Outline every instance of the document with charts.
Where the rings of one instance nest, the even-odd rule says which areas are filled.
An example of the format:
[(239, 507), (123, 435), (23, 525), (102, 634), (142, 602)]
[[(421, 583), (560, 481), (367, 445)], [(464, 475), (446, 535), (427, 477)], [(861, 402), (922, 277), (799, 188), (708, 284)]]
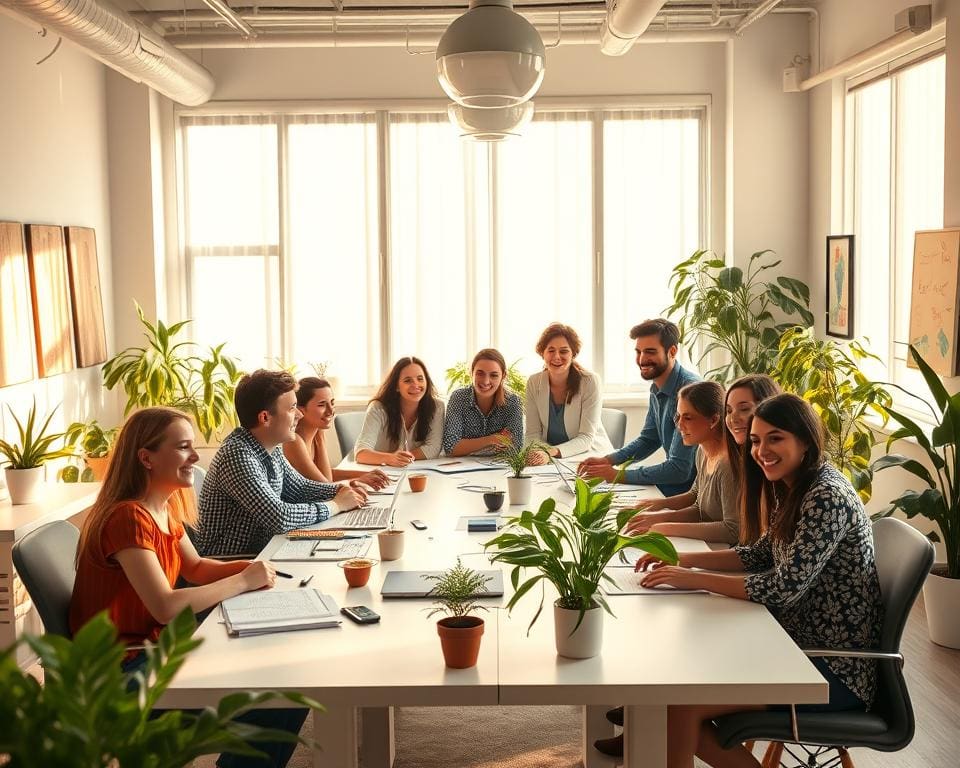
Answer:
[(274, 589), (245, 593), (221, 602), (221, 611), (228, 634), (242, 637), (270, 633), (340, 626), (338, 607), (333, 597), (313, 589)]

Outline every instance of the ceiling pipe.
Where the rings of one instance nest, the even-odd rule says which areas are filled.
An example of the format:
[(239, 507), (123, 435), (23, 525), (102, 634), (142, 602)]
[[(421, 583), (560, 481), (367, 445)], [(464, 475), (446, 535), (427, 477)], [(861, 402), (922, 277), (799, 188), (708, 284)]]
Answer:
[(119, 9), (90, 0), (0, 0), (1, 5), (71, 41), (99, 60), (129, 78), (147, 85), (173, 100), (187, 106), (201, 105), (209, 100), (214, 90), (214, 82), (210, 73), (185, 54)]
[(222, 0), (201, 0), (205, 5), (213, 11), (215, 15), (223, 19), (239, 32), (247, 37), (255, 37), (257, 34), (252, 27), (248, 24), (228, 5)]
[(782, 0), (765, 0), (758, 5), (746, 14), (737, 25), (734, 30), (735, 36), (740, 36), (750, 26), (761, 19), (773, 10)]
[(619, 56), (626, 53), (647, 28), (666, 3), (665, 0), (612, 0), (600, 33), (600, 42), (601, 52), (610, 56)]

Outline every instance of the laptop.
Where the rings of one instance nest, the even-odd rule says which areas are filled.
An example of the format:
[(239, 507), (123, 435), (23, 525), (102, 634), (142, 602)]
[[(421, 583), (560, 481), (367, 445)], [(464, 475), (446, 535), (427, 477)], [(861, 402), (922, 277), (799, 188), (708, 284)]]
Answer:
[(575, 486), (566, 472), (576, 478), (576, 473), (560, 461), (554, 461), (553, 463), (557, 471), (559, 477), (563, 485), (568, 492), (576, 496)]
[(337, 515), (334, 519), (337, 528), (348, 530), (374, 530), (392, 527), (395, 515), (395, 510), (406, 471), (404, 471), (397, 482), (393, 498), (389, 507), (368, 504), (351, 511)]
[[(397, 570), (387, 572), (381, 590), (381, 596), (385, 598), (426, 598), (436, 582), (422, 578), (429, 575), (440, 575), (443, 571), (407, 571)], [(478, 598), (502, 596), (504, 591), (503, 575), (501, 570), (480, 570), (481, 575), (492, 577), (486, 584), (486, 591), (477, 592), (468, 597)]]

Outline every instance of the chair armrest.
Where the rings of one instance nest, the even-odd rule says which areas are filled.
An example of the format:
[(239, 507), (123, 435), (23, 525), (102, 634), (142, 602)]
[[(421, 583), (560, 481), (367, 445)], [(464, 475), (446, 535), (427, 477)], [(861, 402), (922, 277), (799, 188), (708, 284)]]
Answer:
[(834, 649), (813, 648), (809, 649), (802, 649), (805, 654), (809, 657), (830, 657), (853, 658), (870, 659), (892, 661), (896, 661), (901, 668), (904, 663), (904, 658), (902, 654), (869, 650), (847, 649)]

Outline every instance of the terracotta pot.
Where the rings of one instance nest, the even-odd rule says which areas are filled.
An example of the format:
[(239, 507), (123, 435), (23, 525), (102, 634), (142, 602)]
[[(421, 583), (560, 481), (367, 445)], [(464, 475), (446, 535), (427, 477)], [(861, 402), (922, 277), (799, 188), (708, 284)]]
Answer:
[(579, 610), (562, 608), (554, 604), (555, 626), (555, 641), (558, 655), (568, 658), (579, 659), (595, 657), (602, 650), (603, 621), (603, 609), (599, 606), (587, 610), (580, 625), (574, 630), (579, 617)]
[(12, 505), (30, 504), (40, 500), (44, 489), (45, 467), (41, 466), (25, 469), (19, 469), (5, 468), (5, 481)]
[(378, 561), (368, 558), (356, 558), (337, 563), (343, 570), (346, 579), (350, 587), (363, 587), (368, 583), (371, 573), (371, 568)]
[(86, 463), (92, 472), (94, 477), (97, 482), (102, 482), (109, 464), (110, 456), (108, 455), (103, 457), (84, 457)]
[(476, 665), (479, 653), (481, 641), (484, 630), (484, 620), (474, 616), (466, 616), (461, 618), (449, 617), (437, 621), (437, 629), (446, 666), (451, 668), (460, 669), (470, 668)]
[(947, 579), (945, 569), (936, 569), (927, 576), (923, 587), (924, 603), (930, 637), (933, 642), (944, 647), (960, 649), (960, 579)]
[(417, 493), (424, 491), (426, 487), (427, 479), (426, 474), (413, 474), (408, 476), (408, 483), (412, 492)]

